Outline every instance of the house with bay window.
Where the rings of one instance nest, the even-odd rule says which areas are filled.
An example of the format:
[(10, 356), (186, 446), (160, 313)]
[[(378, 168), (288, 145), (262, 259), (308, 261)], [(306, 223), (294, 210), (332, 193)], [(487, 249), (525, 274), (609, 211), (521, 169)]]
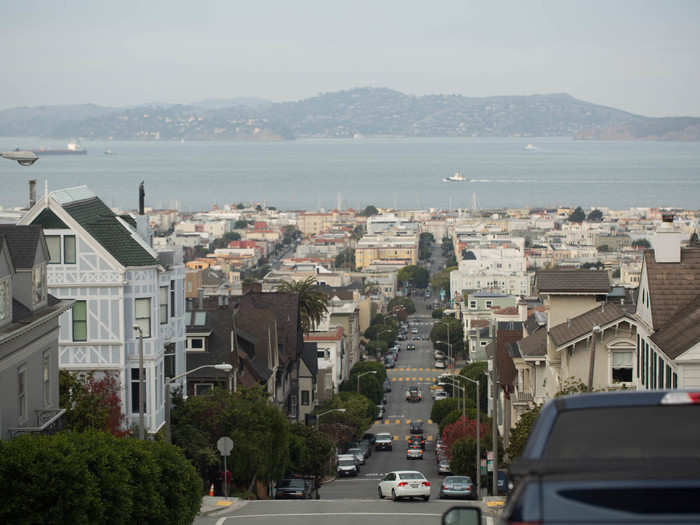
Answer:
[(61, 369), (77, 373), (86, 372), (115, 374), (121, 386), (120, 397), (128, 426), (138, 425), (139, 401), (139, 341), (137, 325), (142, 333), (146, 392), (146, 432), (158, 432), (164, 423), (164, 383), (166, 379), (185, 372), (184, 271), (181, 254), (176, 248), (157, 251), (151, 247), (146, 215), (117, 215), (86, 186), (53, 191), (34, 204), (19, 223), (25, 225), (43, 226), (49, 257), (47, 276), (49, 292), (57, 298), (73, 300), (72, 308), (60, 316), (58, 364)]
[(700, 246), (681, 247), (682, 234), (674, 229), (671, 216), (664, 216), (664, 221), (652, 240), (652, 250), (646, 251), (643, 262), (635, 317), (637, 328), (635, 381), (639, 389), (683, 389), (700, 387)]

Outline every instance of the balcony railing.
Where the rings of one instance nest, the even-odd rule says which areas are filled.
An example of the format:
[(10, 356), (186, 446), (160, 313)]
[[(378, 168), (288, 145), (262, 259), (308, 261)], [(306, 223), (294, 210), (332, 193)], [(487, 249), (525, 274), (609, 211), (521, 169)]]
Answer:
[(65, 422), (62, 417), (67, 409), (45, 409), (45, 410), (35, 410), (36, 422), (35, 426), (16, 427), (7, 429), (11, 438), (25, 434), (36, 433), (53, 434), (63, 429)]

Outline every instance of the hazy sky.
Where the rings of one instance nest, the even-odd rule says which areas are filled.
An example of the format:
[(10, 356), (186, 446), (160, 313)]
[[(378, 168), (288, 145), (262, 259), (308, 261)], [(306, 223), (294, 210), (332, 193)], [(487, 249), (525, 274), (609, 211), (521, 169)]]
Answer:
[(208, 98), (255, 96), (278, 101), (305, 98), (323, 92), (362, 86), (384, 86), (412, 94), (453, 93), (474, 96), (567, 92), (576, 97), (646, 115), (700, 115), (700, 1), (590, 1), (503, 1), (319, 0), (309, 1), (225, 0), (217, 1), (195, 0), (85, 0), (0, 0), (0, 46), (2, 50), (2, 80), (0, 84), (0, 106), (82, 103), (125, 105), (153, 102), (185, 103)]

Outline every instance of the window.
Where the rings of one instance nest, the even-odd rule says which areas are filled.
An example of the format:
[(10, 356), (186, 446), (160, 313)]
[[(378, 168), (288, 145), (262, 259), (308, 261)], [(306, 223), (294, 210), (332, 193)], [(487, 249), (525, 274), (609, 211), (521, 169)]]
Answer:
[(64, 242), (63, 251), (64, 256), (63, 263), (66, 264), (76, 264), (76, 240), (75, 236), (71, 235), (67, 235), (63, 237), (63, 244)]
[(191, 281), (187, 281), (187, 290), (188, 292), (192, 292), (192, 283)]
[(46, 266), (42, 264), (32, 269), (33, 283), (33, 304), (35, 305), (45, 300), (46, 298)]
[(159, 310), (160, 320), (160, 324), (168, 324), (168, 287), (163, 285), (160, 289), (160, 306)]
[(483, 347), (487, 346), (488, 342), (487, 344), (487, 341), (482, 341), (481, 340), (480, 345)]
[(664, 364), (662, 359), (659, 355), (658, 360), (657, 370), (658, 380), (658, 388), (663, 388), (664, 386)]
[(187, 338), (187, 351), (205, 351), (205, 347), (204, 338), (198, 337)]
[(477, 302), (475, 301), (470, 301), (469, 305), (470, 309), (476, 309), (477, 307)]
[(616, 351), (611, 353), (612, 382), (613, 384), (620, 383), (628, 383), (632, 382), (633, 374), (633, 361), (634, 359), (632, 351)]
[(44, 352), (42, 361), (43, 377), (43, 390), (44, 406), (48, 408), (51, 404), (51, 395), (50, 360), (50, 356), (49, 352)]
[(175, 316), (175, 297), (176, 299), (175, 291), (175, 280), (171, 280), (170, 283), (170, 316), (171, 318)]
[(61, 257), (60, 236), (55, 236), (46, 236), (45, 237), (49, 252), (49, 264), (61, 264)]
[(672, 376), (671, 378), (672, 371), (671, 367), (669, 365), (665, 365), (665, 370), (666, 374), (665, 385), (666, 388), (671, 388), (672, 384)]
[(22, 421), (26, 420), (28, 411), (27, 409), (26, 386), (26, 369), (21, 367), (18, 371), (18, 399), (18, 419)]
[(310, 401), (309, 391), (305, 390), (304, 389), (301, 393), (301, 404), (305, 406), (308, 406)]
[(636, 343), (637, 341), (636, 350), (636, 356), (637, 362), (636, 373), (636, 377), (639, 378), (640, 376), (640, 363), (641, 359), (640, 342), (640, 336), (638, 333), (636, 336)]
[[(140, 369), (137, 367), (131, 369), (131, 412), (137, 415), (140, 411), (139, 404), (139, 385)], [(147, 382), (144, 382), (144, 396), (146, 400), (148, 398), (146, 388), (147, 390)], [(144, 413), (146, 409), (144, 406)], [(144, 371), (145, 374), (145, 368)]]
[(164, 357), (164, 373), (166, 378), (173, 378), (176, 374), (176, 366), (175, 343), (168, 343), (165, 348), (166, 351)]
[(87, 314), (86, 301), (82, 301), (75, 301), (72, 308), (72, 327), (73, 341), (87, 341)]
[(0, 322), (4, 321), (10, 317), (11, 307), (10, 280), (9, 278), (0, 281)]
[(297, 396), (295, 395), (291, 395), (289, 399), (289, 405), (290, 403), (289, 410), (289, 416), (295, 418), (297, 415)]
[(677, 373), (674, 372), (673, 375), (673, 385), (672, 385), (674, 389), (677, 389), (678, 387), (678, 378)]
[(488, 300), (487, 299), (486, 303), (485, 303), (487, 308), (490, 308), (492, 305), (492, 301)]
[(204, 395), (212, 391), (213, 389), (213, 384), (211, 383), (197, 383), (195, 384), (194, 385), (194, 395), (197, 396)]
[(148, 338), (151, 337), (151, 298), (140, 298), (135, 300), (135, 325), (140, 327), (144, 338)]

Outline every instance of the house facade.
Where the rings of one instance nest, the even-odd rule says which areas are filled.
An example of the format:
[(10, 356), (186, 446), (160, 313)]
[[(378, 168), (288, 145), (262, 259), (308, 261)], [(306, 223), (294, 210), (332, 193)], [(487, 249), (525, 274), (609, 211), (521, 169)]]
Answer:
[(51, 192), (36, 203), (21, 220), (21, 224), (43, 226), (49, 253), (48, 274), (48, 291), (58, 298), (74, 300), (72, 308), (61, 316), (59, 338), (59, 368), (74, 372), (110, 372), (116, 375), (120, 386), (120, 396), (127, 426), (136, 426), (139, 419), (139, 338), (135, 326), (141, 328), (145, 376), (145, 424), (147, 432), (156, 433), (165, 422), (164, 383), (166, 379), (185, 372), (184, 269), (180, 252), (176, 249), (157, 252), (150, 247), (146, 216), (118, 216), (85, 186)]
[(49, 294), (46, 277), (49, 253), (41, 228), (37, 226), (0, 225), (0, 439), (7, 439), (21, 434), (39, 432), (48, 433), (62, 428), (61, 418), (65, 410), (59, 406), (58, 348), (59, 316), (69, 308), (72, 302), (58, 300)]

